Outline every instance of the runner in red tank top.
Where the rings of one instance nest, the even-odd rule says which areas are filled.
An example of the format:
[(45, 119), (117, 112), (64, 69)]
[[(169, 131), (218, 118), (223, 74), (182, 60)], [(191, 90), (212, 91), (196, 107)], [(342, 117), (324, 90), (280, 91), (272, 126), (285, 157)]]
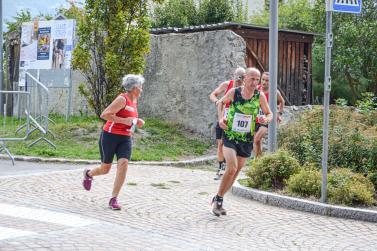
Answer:
[(109, 207), (114, 210), (120, 210), (121, 208), (118, 202), (117, 198), (125, 180), (126, 174), (128, 167), (128, 163), (131, 157), (132, 145), (131, 137), (134, 131), (136, 126), (140, 127), (144, 125), (144, 121), (138, 117), (137, 106), (137, 100), (140, 96), (142, 92), (142, 86), (144, 82), (144, 78), (140, 75), (130, 75), (123, 77), (122, 86), (125, 88), (126, 92), (121, 94), (105, 109), (101, 115), (101, 118), (107, 121), (104, 126), (100, 138), (99, 143), (101, 158), (101, 166), (91, 170), (87, 169), (84, 170), (84, 174), (83, 185), (86, 190), (90, 190), (93, 178), (95, 176), (106, 174), (110, 171), (114, 155), (117, 155), (117, 171), (111, 198), (109, 202)]
[[(243, 80), (245, 72), (246, 71), (242, 68), (240, 67), (235, 70), (234, 74), (234, 78), (233, 80), (229, 80), (222, 83), (211, 93), (209, 97), (212, 102), (216, 104), (216, 102), (220, 99), (217, 97), (225, 95), (227, 92), (233, 88), (241, 86), (243, 84)], [(223, 131), (217, 123), (216, 128), (217, 151), (217, 155), (219, 164), (215, 179), (216, 180), (220, 179), (222, 175), (225, 171), (225, 159), (223, 155), (222, 147), (223, 147), (222, 141)], [(225, 106), (224, 112), (224, 116), (226, 116), (230, 103), (229, 101)]]
[[(260, 110), (256, 120), (256, 126), (254, 138), (254, 154), (256, 158), (262, 155), (262, 141), (265, 136), (267, 133), (268, 129), (268, 125), (263, 124), (259, 122), (259, 118), (264, 116), (263, 112)], [(269, 73), (265, 71), (262, 75), (260, 84), (257, 88), (264, 93), (267, 99), (268, 102), (269, 98)], [(281, 118), (283, 111), (285, 102), (280, 92), (278, 91), (277, 90), (277, 95), (278, 109), (279, 113), (277, 117), (278, 124), (279, 123), (281, 122)]]

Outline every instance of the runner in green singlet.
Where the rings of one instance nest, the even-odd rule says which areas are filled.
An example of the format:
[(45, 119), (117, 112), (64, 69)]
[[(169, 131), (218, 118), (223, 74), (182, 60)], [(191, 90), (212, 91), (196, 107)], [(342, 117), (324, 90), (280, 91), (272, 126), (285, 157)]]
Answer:
[[(272, 115), (265, 95), (256, 89), (260, 79), (260, 73), (258, 69), (254, 68), (247, 68), (244, 82), (244, 86), (232, 89), (222, 98), (217, 102), (219, 123), (220, 127), (224, 129), (223, 150), (224, 155), (227, 165), (226, 171), (221, 181), (217, 195), (213, 197), (211, 211), (215, 216), (226, 215), (226, 211), (223, 207), (223, 198), (226, 192), (230, 189), (247, 159), (251, 156), (251, 152), (253, 148), (253, 139), (257, 115), (260, 107), (266, 116), (259, 119), (261, 123), (268, 123), (272, 121)], [(232, 102), (229, 108), (226, 121), (222, 115), (224, 104), (230, 101)]]

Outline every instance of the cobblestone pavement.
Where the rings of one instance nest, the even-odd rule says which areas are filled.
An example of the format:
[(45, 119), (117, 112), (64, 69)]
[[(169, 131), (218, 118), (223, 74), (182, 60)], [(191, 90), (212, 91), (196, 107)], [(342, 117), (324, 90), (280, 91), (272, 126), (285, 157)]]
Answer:
[[(228, 216), (216, 217), (209, 213), (209, 202), (217, 188), (219, 182), (213, 180), (214, 172), (167, 167), (134, 165), (129, 168), (128, 179), (119, 199), (123, 206), (122, 211), (110, 211), (107, 206), (115, 172), (95, 178), (91, 192), (81, 189), (82, 166), (75, 170), (35, 173), (31, 175), (0, 176), (0, 251), (25, 250), (248, 250), (377, 250), (377, 224), (365, 222), (320, 216), (302, 212), (273, 207), (228, 194), (225, 198), (224, 206), (228, 211)], [(71, 169), (71, 165), (67, 167), (58, 169)], [(55, 164), (46, 164), (53, 168)]]

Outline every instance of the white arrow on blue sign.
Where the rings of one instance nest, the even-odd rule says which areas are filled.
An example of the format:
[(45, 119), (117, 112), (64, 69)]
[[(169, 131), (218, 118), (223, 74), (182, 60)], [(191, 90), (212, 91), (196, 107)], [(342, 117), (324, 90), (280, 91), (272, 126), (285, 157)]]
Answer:
[(361, 0), (333, 0), (333, 11), (337, 12), (354, 13), (355, 13), (359, 14), (361, 11)]

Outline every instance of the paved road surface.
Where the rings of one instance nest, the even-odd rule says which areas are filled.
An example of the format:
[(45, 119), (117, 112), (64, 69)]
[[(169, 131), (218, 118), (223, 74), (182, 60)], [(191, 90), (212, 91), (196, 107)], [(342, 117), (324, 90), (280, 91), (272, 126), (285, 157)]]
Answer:
[(122, 211), (110, 211), (107, 206), (115, 172), (95, 178), (91, 192), (84, 191), (81, 186), (82, 170), (85, 166), (80, 166), (18, 162), (14, 168), (5, 161), (0, 160), (0, 251), (28, 250), (188, 250), (377, 250), (377, 224), (322, 216), (269, 206), (227, 194), (224, 206), (230, 215), (218, 218), (209, 214), (209, 202), (219, 183), (213, 180), (213, 173), (207, 171), (155, 166), (130, 166), (127, 183), (120, 197), (123, 207)]

